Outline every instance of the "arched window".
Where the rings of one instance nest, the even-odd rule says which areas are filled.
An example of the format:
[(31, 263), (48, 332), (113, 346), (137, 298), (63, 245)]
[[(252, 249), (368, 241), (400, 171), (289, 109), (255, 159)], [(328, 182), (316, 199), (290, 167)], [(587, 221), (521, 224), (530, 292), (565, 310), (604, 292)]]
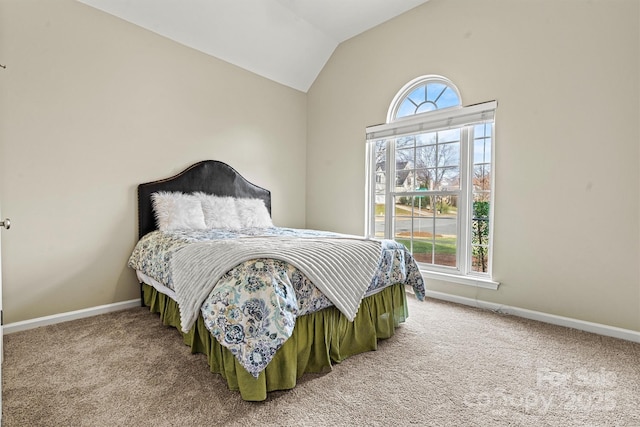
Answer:
[(494, 288), (498, 285), (491, 280), (492, 242), (493, 163), (495, 101), (463, 107), (459, 90), (452, 82), (441, 76), (428, 75), (412, 80), (399, 90), (388, 108), (387, 124), (367, 127), (367, 235), (397, 240), (407, 246), (426, 275), (434, 274), (439, 278), (454, 278), (456, 282)]
[(387, 119), (387, 123), (393, 122), (397, 119), (418, 114), (451, 107), (458, 107), (462, 106), (460, 94), (456, 87), (446, 78), (439, 76), (424, 76), (416, 79), (405, 85), (398, 93), (392, 102), (389, 111)]

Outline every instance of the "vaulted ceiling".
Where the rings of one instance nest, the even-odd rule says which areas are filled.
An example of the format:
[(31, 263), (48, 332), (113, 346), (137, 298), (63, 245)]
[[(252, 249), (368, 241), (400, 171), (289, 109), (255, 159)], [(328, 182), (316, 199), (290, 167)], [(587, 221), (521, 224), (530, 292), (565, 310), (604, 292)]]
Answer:
[(310, 87), (338, 45), (348, 39), (428, 1), (424, 0), (83, 0), (79, 1), (178, 42), (305, 93)]

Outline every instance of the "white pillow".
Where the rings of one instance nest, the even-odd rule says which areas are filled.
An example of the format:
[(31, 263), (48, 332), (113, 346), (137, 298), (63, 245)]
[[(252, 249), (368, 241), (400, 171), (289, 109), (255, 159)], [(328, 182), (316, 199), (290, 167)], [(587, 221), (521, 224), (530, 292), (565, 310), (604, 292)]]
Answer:
[(234, 198), (211, 195), (202, 192), (198, 192), (193, 194), (201, 201), (204, 218), (207, 228), (212, 229), (240, 229), (242, 226), (238, 216)]
[(263, 200), (259, 199), (239, 198), (235, 200), (239, 218), (242, 228), (260, 228), (273, 227), (272, 220)]
[(152, 204), (158, 227), (161, 231), (167, 231), (181, 229), (206, 229), (204, 214), (200, 200), (194, 196), (177, 192), (156, 192), (151, 195)]

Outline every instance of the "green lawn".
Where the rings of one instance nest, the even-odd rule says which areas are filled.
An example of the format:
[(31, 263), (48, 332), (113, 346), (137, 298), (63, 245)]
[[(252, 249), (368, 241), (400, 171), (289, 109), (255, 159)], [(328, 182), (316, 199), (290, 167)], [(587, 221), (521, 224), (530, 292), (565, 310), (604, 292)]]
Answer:
[[(375, 215), (378, 216), (384, 216), (385, 212), (385, 210), (384, 205), (377, 204), (375, 208)], [(410, 215), (410, 211), (408, 211), (404, 209), (396, 207), (395, 210), (395, 215), (398, 216), (403, 216)]]
[[(395, 216), (411, 216), (411, 206), (405, 205), (395, 205)], [(431, 211), (427, 210), (424, 206), (420, 212), (418, 206), (414, 206), (414, 211), (415, 215), (431, 216), (432, 215)], [(439, 216), (443, 215), (446, 216), (457, 215), (457, 207), (449, 206), (447, 212), (439, 213), (435, 216)], [(383, 204), (375, 204), (375, 216), (384, 216), (385, 212), (385, 208)]]
[[(453, 237), (436, 237), (435, 242), (435, 253), (439, 254), (456, 255), (456, 239)], [(430, 241), (414, 239), (413, 244), (413, 254), (428, 253), (432, 253), (432, 242)], [(407, 248), (411, 248), (411, 243), (409, 239), (396, 238), (395, 240), (400, 243), (404, 244)]]

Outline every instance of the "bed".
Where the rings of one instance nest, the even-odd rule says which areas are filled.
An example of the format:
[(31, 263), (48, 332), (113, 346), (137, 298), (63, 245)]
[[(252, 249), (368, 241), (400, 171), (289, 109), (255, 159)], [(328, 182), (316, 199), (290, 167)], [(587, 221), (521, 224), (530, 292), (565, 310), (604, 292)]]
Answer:
[(322, 231), (275, 227), (271, 221), (271, 192), (246, 180), (228, 164), (214, 160), (207, 160), (194, 164), (175, 176), (138, 185), (138, 241), (127, 264), (135, 270), (141, 285), (141, 303), (159, 315), (163, 323), (179, 330), (192, 352), (206, 354), (210, 371), (222, 375), (229, 389), (239, 391), (243, 400), (264, 401), (270, 391), (294, 389), (298, 379), (306, 373), (327, 373), (334, 364), (356, 354), (377, 349), (378, 340), (388, 338), (407, 317), (406, 288), (410, 288), (418, 299), (424, 299), (424, 283), (414, 260), (405, 247), (395, 242)]

